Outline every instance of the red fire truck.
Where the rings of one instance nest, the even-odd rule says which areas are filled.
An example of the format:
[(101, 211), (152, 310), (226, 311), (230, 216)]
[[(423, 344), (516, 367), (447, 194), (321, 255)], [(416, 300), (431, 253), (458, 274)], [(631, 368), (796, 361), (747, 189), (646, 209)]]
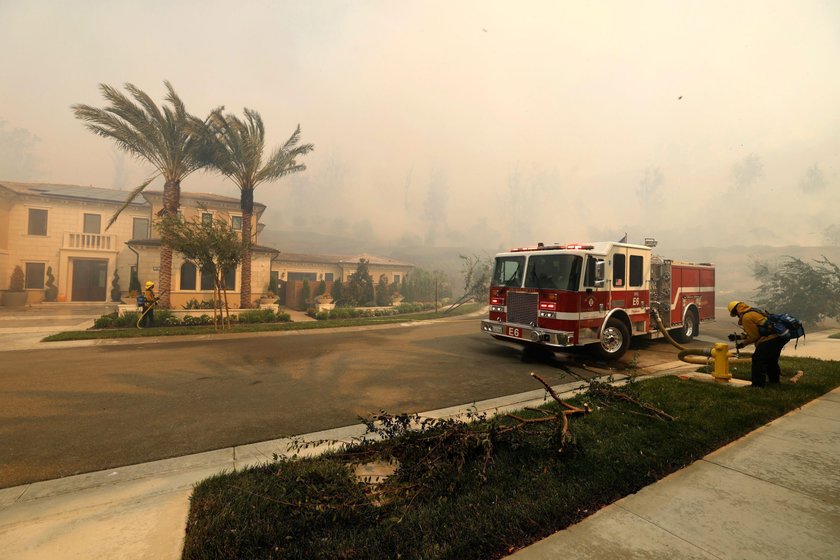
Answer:
[(489, 296), (489, 317), (480, 324), (483, 331), (500, 340), (555, 350), (573, 346), (589, 345), (601, 358), (612, 360), (620, 358), (627, 351), (631, 336), (661, 337), (654, 315), (654, 309), (670, 333), (679, 341), (688, 342), (698, 334), (700, 322), (714, 319), (715, 297), (715, 270), (712, 264), (679, 262), (653, 255), (656, 240), (646, 239), (644, 245), (615, 242), (580, 243), (519, 248), (496, 255)]

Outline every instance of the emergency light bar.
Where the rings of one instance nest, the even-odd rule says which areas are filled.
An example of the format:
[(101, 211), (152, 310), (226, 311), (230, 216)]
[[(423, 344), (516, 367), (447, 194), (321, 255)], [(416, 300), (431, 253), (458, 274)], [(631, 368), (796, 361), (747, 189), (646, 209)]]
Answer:
[(576, 244), (558, 245), (554, 245), (546, 246), (541, 243), (534, 247), (527, 247), (511, 248), (510, 252), (540, 251), (543, 250), (590, 250), (595, 249), (593, 245), (574, 243)]

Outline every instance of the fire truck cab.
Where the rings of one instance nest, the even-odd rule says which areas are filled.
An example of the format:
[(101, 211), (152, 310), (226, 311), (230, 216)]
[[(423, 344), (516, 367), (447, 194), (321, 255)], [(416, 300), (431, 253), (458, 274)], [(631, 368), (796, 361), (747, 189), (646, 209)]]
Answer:
[(714, 267), (708, 263), (699, 264), (671, 261), (652, 254), (653, 240), (646, 240), (646, 245), (612, 242), (579, 243), (518, 248), (496, 255), (489, 296), (489, 315), (481, 324), (482, 331), (500, 340), (557, 350), (572, 346), (589, 345), (602, 359), (619, 359), (627, 351), (632, 336), (661, 337), (655, 318), (657, 313), (666, 328), (680, 341), (687, 342), (699, 333), (699, 322), (714, 319)]

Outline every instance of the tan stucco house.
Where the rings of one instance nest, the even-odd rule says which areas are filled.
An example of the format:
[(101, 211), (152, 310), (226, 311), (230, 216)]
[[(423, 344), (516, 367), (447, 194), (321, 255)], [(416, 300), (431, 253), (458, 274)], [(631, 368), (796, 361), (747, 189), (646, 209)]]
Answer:
[(274, 256), (271, 275), (278, 281), (281, 303), (292, 308), (305, 308), (298, 299), (303, 281), (308, 281), (314, 291), (316, 283), (324, 282), (330, 292), (332, 284), (337, 281), (346, 282), (356, 270), (361, 260), (367, 261), (369, 273), (376, 285), (382, 278), (390, 285), (403, 283), (415, 265), (386, 257), (371, 255), (365, 253), (354, 255), (335, 255), (284, 253)]
[(286, 281), (307, 280), (311, 282), (323, 280), (327, 282), (342, 281), (347, 281), (348, 277), (356, 271), (360, 260), (367, 260), (370, 276), (377, 282), (384, 276), (388, 283), (402, 283), (413, 268), (412, 264), (385, 257), (376, 256), (365, 253), (354, 255), (333, 255), (284, 253), (273, 258), (272, 272), (279, 281)]
[[(0, 292), (8, 289), (12, 272), (17, 265), (24, 270), (28, 304), (44, 300), (48, 268), (54, 277), (58, 301), (110, 302), (114, 271), (118, 272), (121, 295), (126, 298), (132, 272), (136, 271), (141, 284), (150, 279), (158, 284), (160, 238), (155, 232), (154, 219), (162, 205), (162, 192), (146, 191), (130, 205), (106, 232), (105, 227), (111, 216), (126, 200), (128, 192), (119, 190), (70, 185), (0, 182)], [(186, 220), (198, 215), (230, 221), (232, 229), (241, 230), (242, 218), (238, 198), (209, 194), (181, 192), (181, 212)], [(178, 308), (191, 299), (212, 299), (212, 281), (176, 255), (173, 259), (172, 306)], [(260, 246), (255, 239), (252, 267), (252, 292), (256, 299), (266, 291), (270, 278), (271, 258), (279, 253), (276, 249)], [(229, 297), (238, 303), (241, 274), (239, 269), (228, 278)], [(263, 227), (258, 221), (266, 206), (255, 202), (253, 231), (258, 236)]]

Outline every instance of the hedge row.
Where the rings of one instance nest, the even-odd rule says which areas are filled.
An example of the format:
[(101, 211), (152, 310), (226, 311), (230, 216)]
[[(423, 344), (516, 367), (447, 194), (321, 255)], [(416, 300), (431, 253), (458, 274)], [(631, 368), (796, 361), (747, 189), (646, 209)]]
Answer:
[(323, 311), (317, 312), (310, 310), (308, 314), (318, 320), (337, 319), (349, 319), (371, 317), (381, 317), (392, 316), (400, 314), (420, 312), (435, 308), (433, 303), (412, 303), (410, 304), (403, 304), (394, 307), (370, 309), (369, 308), (337, 307), (330, 311)]
[[(282, 312), (276, 313), (272, 309), (244, 310), (238, 315), (232, 314), (230, 318), (232, 322), (242, 324), (291, 322), (290, 314)], [(154, 314), (153, 326), (185, 326), (208, 325), (213, 324), (213, 315), (203, 314), (199, 316), (187, 316), (182, 319), (174, 315), (169, 310), (156, 310)], [(128, 312), (122, 315), (114, 312), (102, 316), (94, 321), (94, 329), (111, 329), (135, 327), (140, 315), (136, 312)]]

